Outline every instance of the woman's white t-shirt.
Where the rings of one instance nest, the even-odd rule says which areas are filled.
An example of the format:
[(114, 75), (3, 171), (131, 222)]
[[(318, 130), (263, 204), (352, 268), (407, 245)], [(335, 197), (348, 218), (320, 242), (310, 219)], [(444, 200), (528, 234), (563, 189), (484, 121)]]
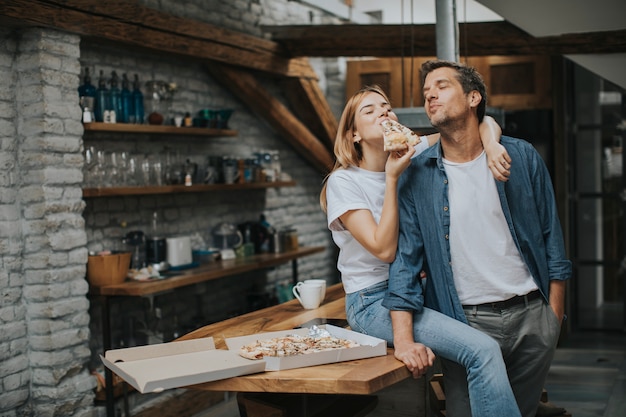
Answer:
[[(380, 260), (364, 248), (343, 225), (339, 217), (350, 210), (365, 209), (370, 211), (377, 224), (380, 219), (383, 205), (385, 189), (385, 172), (374, 172), (355, 167), (337, 170), (328, 178), (326, 191), (328, 228), (331, 230), (333, 239), (340, 249), (337, 264), (346, 293), (353, 293), (388, 279), (389, 271), (389, 264)], [(428, 148), (428, 140), (423, 136), (421, 142), (415, 147), (417, 155)]]

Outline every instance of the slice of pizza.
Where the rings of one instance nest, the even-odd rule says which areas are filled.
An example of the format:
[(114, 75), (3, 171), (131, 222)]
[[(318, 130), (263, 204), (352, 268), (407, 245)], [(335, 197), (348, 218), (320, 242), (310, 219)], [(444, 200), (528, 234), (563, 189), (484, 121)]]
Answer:
[(381, 125), (383, 129), (384, 139), (384, 150), (387, 151), (402, 150), (406, 145), (415, 146), (421, 142), (421, 138), (413, 131), (401, 124), (388, 118), (387, 120), (383, 121)]

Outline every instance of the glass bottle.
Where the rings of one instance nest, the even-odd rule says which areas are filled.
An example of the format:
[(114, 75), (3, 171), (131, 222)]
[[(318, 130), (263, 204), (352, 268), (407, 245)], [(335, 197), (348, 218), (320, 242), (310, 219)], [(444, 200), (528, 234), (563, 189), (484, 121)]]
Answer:
[(130, 83), (125, 72), (122, 77), (122, 86), (120, 98), (120, 113), (118, 114), (117, 121), (121, 123), (130, 123), (130, 115), (133, 114), (133, 107), (132, 94), (129, 88)]
[(144, 120), (144, 110), (143, 95), (139, 87), (140, 85), (137, 73), (134, 77), (132, 96), (132, 107), (134, 111), (132, 117), (131, 123), (143, 124)]
[[(88, 112), (92, 121), (95, 116), (93, 112), (95, 103), (96, 91), (96, 87), (91, 84), (91, 78), (88, 66), (87, 68), (86, 66), (84, 74), (84, 80), (82, 85), (80, 85), (78, 89), (80, 106), (83, 110), (83, 113)], [(86, 115), (83, 119), (87, 119)]]
[(106, 86), (106, 82), (102, 70), (101, 70), (95, 97), (96, 97), (95, 104), (95, 117), (96, 121), (100, 122), (104, 122), (104, 113), (109, 110), (109, 92)]
[(111, 122), (116, 123), (118, 118), (121, 113), (121, 90), (119, 87), (119, 78), (116, 71), (112, 71), (110, 83), (110, 106), (109, 110), (111, 111)]

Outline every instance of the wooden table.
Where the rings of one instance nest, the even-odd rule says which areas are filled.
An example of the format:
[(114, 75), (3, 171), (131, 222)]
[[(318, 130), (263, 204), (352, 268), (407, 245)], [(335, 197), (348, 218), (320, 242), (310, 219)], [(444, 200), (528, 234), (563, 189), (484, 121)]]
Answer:
[[(293, 250), (279, 253), (267, 253), (229, 260), (223, 260), (202, 265), (192, 269), (177, 271), (165, 279), (157, 279), (146, 281), (126, 281), (119, 284), (104, 286), (90, 286), (89, 295), (100, 297), (102, 309), (103, 348), (105, 352), (112, 348), (111, 335), (111, 320), (110, 313), (112, 300), (117, 297), (137, 297), (153, 295), (163, 292), (204, 282), (277, 266), (292, 261), (292, 279), (294, 283), (298, 281), (297, 259), (322, 252), (326, 249), (322, 246), (307, 247), (301, 246)], [(108, 417), (114, 417), (114, 391), (112, 374), (109, 369), (105, 368), (106, 387), (105, 392), (106, 408)]]
[[(393, 350), (389, 348), (386, 356), (280, 371), (267, 372), (205, 383), (187, 387), (200, 390), (269, 393), (332, 394), (349, 394), (368, 395), (408, 378), (410, 374), (404, 364), (393, 357)], [(312, 310), (304, 310), (296, 299), (294, 300), (206, 326), (184, 336), (177, 340), (185, 340), (213, 336), (217, 348), (226, 349), (225, 338), (264, 332), (291, 329), (314, 318), (345, 318), (345, 305), (343, 288), (340, 283), (328, 288), (326, 298), (319, 308)]]

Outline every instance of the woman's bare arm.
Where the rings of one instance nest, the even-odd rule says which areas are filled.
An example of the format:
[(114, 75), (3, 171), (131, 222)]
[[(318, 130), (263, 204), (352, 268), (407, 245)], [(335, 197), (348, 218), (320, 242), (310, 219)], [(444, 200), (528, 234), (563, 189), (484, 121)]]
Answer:
[[(510, 174), (511, 159), (506, 150), (500, 143), (502, 132), (501, 128), (492, 116), (485, 115), (479, 126), (479, 132), (483, 146), (487, 155), (488, 165), (494, 177), (500, 181), (507, 181)], [(426, 136), (429, 146), (434, 145), (439, 140), (440, 136), (437, 132)]]

